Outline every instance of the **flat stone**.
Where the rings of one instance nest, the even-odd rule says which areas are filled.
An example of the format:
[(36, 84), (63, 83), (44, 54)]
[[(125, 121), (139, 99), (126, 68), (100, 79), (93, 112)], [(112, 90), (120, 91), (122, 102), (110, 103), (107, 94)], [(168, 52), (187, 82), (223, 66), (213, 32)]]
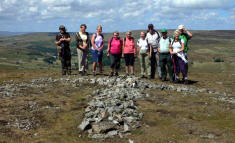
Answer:
[(79, 126), (79, 130), (80, 128), (83, 132), (90, 123), (88, 122), (90, 121), (85, 120), (83, 120), (83, 121)]
[(93, 131), (96, 133), (104, 133), (110, 130), (114, 130), (116, 125), (113, 123), (108, 121), (104, 121), (102, 122), (93, 124), (92, 127)]

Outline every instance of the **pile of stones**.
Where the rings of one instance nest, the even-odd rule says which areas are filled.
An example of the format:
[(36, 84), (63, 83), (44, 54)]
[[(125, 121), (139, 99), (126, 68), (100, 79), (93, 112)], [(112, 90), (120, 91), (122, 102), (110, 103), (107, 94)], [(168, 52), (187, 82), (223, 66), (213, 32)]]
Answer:
[(79, 126), (80, 130), (85, 131), (87, 130), (89, 134), (89, 137), (94, 138), (106, 138), (118, 135), (121, 137), (132, 130), (140, 127), (141, 125), (140, 121), (143, 117), (143, 113), (139, 112), (138, 107), (135, 105), (136, 99), (147, 96), (142, 93), (142, 89), (137, 88), (138, 86), (138, 78), (112, 78), (108, 80), (98, 79), (97, 82), (99, 83), (103, 83), (103, 85), (108, 85), (103, 89), (94, 91), (93, 95), (93, 99), (88, 103), (87, 109), (86, 107), (83, 122)]

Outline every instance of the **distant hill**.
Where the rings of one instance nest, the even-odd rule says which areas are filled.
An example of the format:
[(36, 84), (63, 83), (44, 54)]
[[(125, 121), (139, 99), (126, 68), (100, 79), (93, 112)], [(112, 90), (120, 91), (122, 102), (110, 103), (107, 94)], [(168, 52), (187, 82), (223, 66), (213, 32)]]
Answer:
[(14, 36), (19, 35), (32, 33), (30, 32), (14, 32), (4, 31), (0, 31), (0, 36)]

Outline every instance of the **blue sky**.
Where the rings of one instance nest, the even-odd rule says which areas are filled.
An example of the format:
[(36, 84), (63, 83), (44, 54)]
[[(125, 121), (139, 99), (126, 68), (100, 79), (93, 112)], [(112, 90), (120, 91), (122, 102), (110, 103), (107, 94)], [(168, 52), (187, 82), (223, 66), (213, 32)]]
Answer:
[(88, 28), (87, 30), (91, 32), (95, 31), (97, 25), (103, 25), (103, 32), (111, 32), (116, 30), (123, 31), (141, 29), (145, 29), (149, 23), (153, 23), (157, 29), (165, 28), (170, 29), (175, 29), (180, 24), (184, 24), (188, 29), (199, 30), (235, 30), (235, 0), (163, 0), (105, 0), (0, 0), (0, 31), (25, 32), (53, 32), (58, 31), (58, 26), (62, 24), (65, 25), (68, 31), (78, 31), (81, 23), (87, 24)]

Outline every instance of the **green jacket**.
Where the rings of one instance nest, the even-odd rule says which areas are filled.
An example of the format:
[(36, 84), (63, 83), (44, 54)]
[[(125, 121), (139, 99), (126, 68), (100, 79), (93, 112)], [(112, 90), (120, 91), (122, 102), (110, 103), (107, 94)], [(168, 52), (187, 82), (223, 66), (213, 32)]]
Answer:
[(184, 53), (187, 53), (188, 51), (188, 41), (192, 38), (186, 33), (182, 33), (179, 37), (179, 38), (184, 40)]

